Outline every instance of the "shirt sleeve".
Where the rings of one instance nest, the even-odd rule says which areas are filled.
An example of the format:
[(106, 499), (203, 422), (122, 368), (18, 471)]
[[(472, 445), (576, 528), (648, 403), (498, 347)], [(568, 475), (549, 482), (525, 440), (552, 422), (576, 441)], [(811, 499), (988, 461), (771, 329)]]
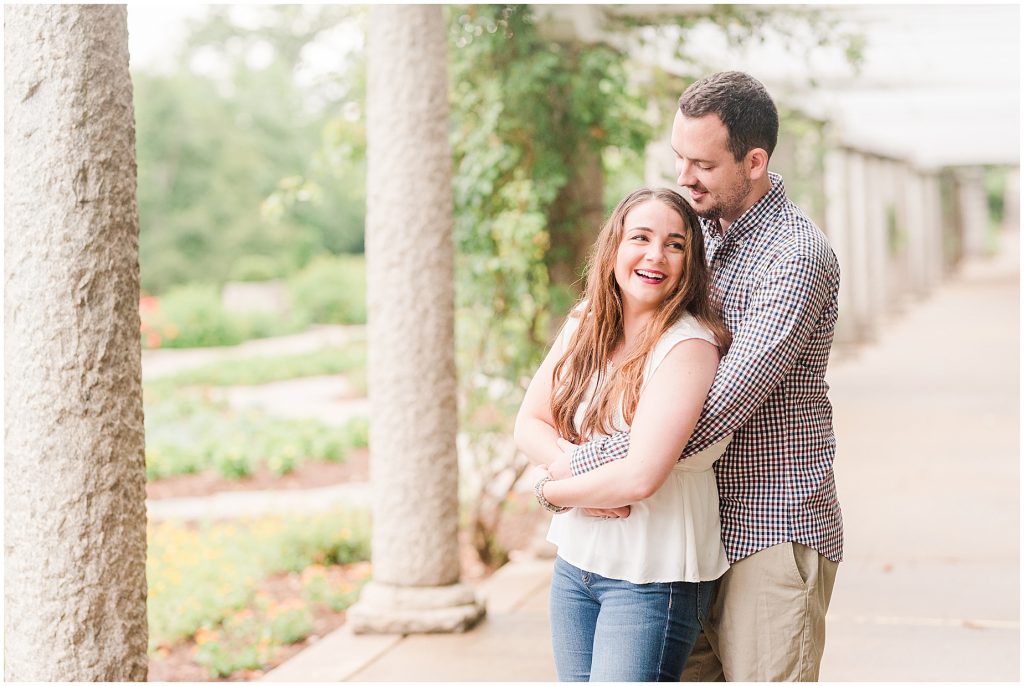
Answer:
[(801, 256), (794, 256), (783, 261), (771, 270), (753, 295), (742, 324), (734, 334), (732, 346), (721, 362), (699, 420), (683, 454), (686, 458), (719, 441), (742, 426), (775, 389), (792, 367), (807, 344), (828, 304), (838, 296), (838, 272), (830, 263)]
[(573, 452), (570, 462), (570, 468), (573, 475), (579, 475), (588, 472), (614, 460), (625, 458), (628, 453), (630, 437), (629, 432), (621, 432), (604, 437), (579, 445)]

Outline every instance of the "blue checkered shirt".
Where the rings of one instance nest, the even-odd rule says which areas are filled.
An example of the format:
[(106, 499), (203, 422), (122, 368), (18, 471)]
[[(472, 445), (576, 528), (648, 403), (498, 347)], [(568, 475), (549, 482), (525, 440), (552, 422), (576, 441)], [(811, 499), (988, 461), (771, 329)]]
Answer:
[[(786, 196), (781, 176), (771, 173), (771, 190), (720, 235), (717, 221), (702, 221), (707, 260), (724, 319), (734, 338), (728, 354), (722, 359), (701, 415), (681, 460), (733, 433), (733, 440), (715, 468), (719, 491), (723, 541), (731, 563), (771, 546), (790, 541), (806, 544), (834, 562), (842, 560), (842, 517), (835, 487), (833, 465), (835, 442), (825, 376), (838, 310), (839, 265), (824, 235)], [(621, 433), (588, 442), (574, 451), (571, 470), (577, 475), (628, 454), (629, 433)]]

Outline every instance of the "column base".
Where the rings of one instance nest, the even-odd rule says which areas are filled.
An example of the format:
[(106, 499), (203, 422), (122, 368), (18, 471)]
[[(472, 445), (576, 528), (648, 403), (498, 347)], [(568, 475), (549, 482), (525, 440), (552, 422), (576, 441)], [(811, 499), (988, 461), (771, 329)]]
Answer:
[(364, 586), (359, 601), (348, 610), (346, 622), (355, 634), (461, 633), (473, 627), (486, 613), (485, 603), (472, 588), (461, 583), (437, 587), (404, 587), (373, 581)]

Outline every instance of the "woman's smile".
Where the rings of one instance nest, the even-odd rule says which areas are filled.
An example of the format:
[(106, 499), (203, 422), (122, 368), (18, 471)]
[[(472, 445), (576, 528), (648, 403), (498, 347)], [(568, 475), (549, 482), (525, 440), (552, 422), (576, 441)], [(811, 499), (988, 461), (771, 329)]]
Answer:
[(655, 285), (659, 284), (667, 277), (664, 273), (656, 270), (642, 269), (638, 269), (633, 271), (640, 279), (644, 283)]

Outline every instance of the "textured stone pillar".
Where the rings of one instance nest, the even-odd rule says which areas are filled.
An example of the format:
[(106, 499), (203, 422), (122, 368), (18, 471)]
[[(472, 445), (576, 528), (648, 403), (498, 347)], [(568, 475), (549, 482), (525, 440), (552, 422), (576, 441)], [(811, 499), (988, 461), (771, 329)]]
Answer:
[(928, 247), (929, 217), (927, 208), (924, 176), (920, 171), (908, 168), (906, 178), (907, 197), (908, 261), (910, 269), (909, 280), (913, 293), (920, 298), (928, 292)]
[(456, 371), (454, 359), (454, 309), (452, 160), (448, 139), (448, 99), (446, 57), (446, 30), (440, 6), (375, 6), (370, 11), (368, 45), (368, 177), (367, 181), (368, 357), (371, 469), (374, 492), (372, 551), (373, 581), (365, 587), (358, 604), (351, 609), (347, 618), (355, 632), (413, 633), (465, 630), (483, 615), (483, 606), (472, 589), (459, 583)]
[(956, 175), (959, 199), (960, 221), (963, 228), (964, 257), (975, 257), (987, 255), (989, 251), (988, 240), (989, 216), (984, 181), (984, 170), (977, 167), (960, 169)]
[(909, 247), (908, 180), (908, 166), (905, 162), (890, 161), (887, 166), (886, 183), (890, 189), (890, 198), (895, 232), (894, 239), (888, 248), (889, 252), (888, 291), (893, 304), (899, 308), (911, 292), (911, 273)]
[(831, 148), (826, 154), (824, 163), (825, 171), (825, 224), (824, 229), (840, 264), (841, 276), (839, 296), (839, 317), (836, 327), (835, 338), (837, 342), (847, 343), (856, 342), (861, 339), (860, 324), (856, 316), (852, 300), (852, 284), (857, 278), (850, 250), (851, 237), (850, 218), (849, 177), (847, 165), (847, 151), (840, 148)]
[(874, 156), (864, 156), (864, 182), (866, 190), (865, 212), (866, 216), (866, 246), (868, 273), (867, 286), (867, 309), (874, 328), (890, 306), (888, 288), (888, 225), (887, 215), (889, 204), (884, 161)]
[(147, 679), (145, 470), (140, 347), (138, 233), (132, 87), (129, 74), (126, 7), (110, 5), (7, 5), (4, 14), (5, 217), (5, 679), (20, 681), (118, 681)]
[(847, 178), (848, 208), (850, 227), (849, 239), (850, 273), (846, 281), (850, 285), (852, 316), (857, 323), (859, 338), (863, 340), (872, 340), (874, 336), (874, 323), (871, 305), (871, 282), (874, 277), (870, 256), (870, 235), (866, 162), (864, 155), (856, 151), (848, 151), (846, 158), (847, 170)]
[(942, 201), (939, 188), (939, 179), (937, 173), (929, 173), (924, 176), (924, 193), (926, 220), (926, 247), (925, 251), (926, 267), (926, 287), (930, 291), (940, 283), (944, 275), (944, 255), (943, 244), (945, 236), (945, 223), (942, 208)]

